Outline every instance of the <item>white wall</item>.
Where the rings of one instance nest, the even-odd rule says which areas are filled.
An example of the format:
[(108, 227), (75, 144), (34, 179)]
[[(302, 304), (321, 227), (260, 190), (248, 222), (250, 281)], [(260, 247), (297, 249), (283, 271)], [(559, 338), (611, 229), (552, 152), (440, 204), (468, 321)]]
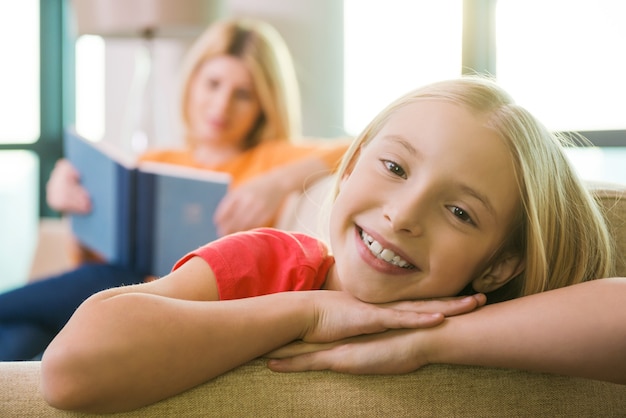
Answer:
[[(303, 129), (306, 136), (330, 137), (343, 135), (343, 22), (343, 2), (336, 0), (227, 0), (222, 8), (224, 16), (251, 16), (263, 19), (273, 24), (284, 37), (293, 55), (302, 95)], [(157, 39), (153, 46), (155, 93), (153, 100), (156, 130), (151, 145), (160, 146), (175, 146), (180, 143), (181, 135), (178, 111), (178, 66), (190, 42)], [(141, 45), (140, 41), (122, 40), (106, 40), (106, 125), (105, 140), (115, 142), (127, 149), (131, 150), (127, 105), (129, 97), (136, 49)]]
[[(133, 95), (131, 91), (137, 50), (142, 47), (142, 41), (116, 39), (106, 40), (105, 103), (105, 134), (103, 140), (114, 142), (130, 152), (132, 148), (130, 139), (134, 124), (129, 107)], [(153, 73), (152, 100), (149, 101), (152, 106), (152, 113), (154, 117), (154, 138), (150, 140), (152, 146), (176, 146), (181, 143), (181, 129), (179, 120), (178, 93), (177, 87), (179, 65), (189, 43), (177, 41), (158, 39), (153, 42)]]

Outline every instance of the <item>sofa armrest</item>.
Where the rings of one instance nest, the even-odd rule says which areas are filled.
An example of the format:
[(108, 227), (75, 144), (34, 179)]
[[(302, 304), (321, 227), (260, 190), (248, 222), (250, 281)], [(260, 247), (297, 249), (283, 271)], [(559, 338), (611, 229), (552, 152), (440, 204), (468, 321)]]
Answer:
[[(532, 416), (561, 417), (622, 416), (626, 408), (626, 386), (591, 380), (501, 369), (442, 365), (432, 365), (412, 373), (394, 376), (355, 376), (325, 371), (287, 374), (275, 373), (266, 368), (264, 360), (258, 359), (182, 394), (138, 410), (114, 415), (121, 417), (247, 417), (375, 417), (432, 416), (441, 417)], [(0, 363), (0, 411), (14, 417), (68, 417), (85, 416), (53, 409), (45, 403), (39, 393), (40, 362)]]

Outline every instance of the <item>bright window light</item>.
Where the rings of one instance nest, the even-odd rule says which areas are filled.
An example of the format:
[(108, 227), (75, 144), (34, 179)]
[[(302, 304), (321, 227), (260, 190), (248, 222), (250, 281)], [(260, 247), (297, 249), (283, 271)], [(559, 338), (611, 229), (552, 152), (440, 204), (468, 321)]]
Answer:
[(497, 46), (496, 71), (498, 82), (511, 93), (518, 103), (532, 112), (552, 130), (609, 130), (626, 128), (626, 56), (624, 52), (626, 4), (623, 0), (497, 0), (496, 31)]
[(9, 1), (0, 1), (0, 48), (3, 58), (0, 69), (0, 113), (2, 120), (0, 127), (0, 143), (34, 143), (40, 138), (40, 80), (39, 73), (40, 65), (39, 0), (22, 0), (17, 2)]
[(5, 150), (0, 152), (0, 292), (4, 292), (25, 283), (28, 277), (37, 240), (37, 234), (39, 222), (39, 159), (33, 152), (24, 150)]
[(76, 131), (85, 137), (97, 142), (103, 138), (105, 131), (105, 42), (100, 36), (88, 35), (83, 35), (76, 41)]
[(344, 128), (350, 135), (358, 134), (375, 115), (393, 100), (412, 89), (436, 80), (461, 76), (462, 48), (462, 0), (344, 0)]

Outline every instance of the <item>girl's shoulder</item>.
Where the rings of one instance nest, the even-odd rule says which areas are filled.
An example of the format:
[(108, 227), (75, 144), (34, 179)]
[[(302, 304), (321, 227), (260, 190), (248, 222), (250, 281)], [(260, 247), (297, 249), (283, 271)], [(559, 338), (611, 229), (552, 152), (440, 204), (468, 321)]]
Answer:
[(313, 237), (302, 233), (285, 231), (271, 228), (258, 228), (251, 230), (227, 235), (193, 251), (177, 262), (174, 269), (178, 268), (194, 256), (202, 258), (211, 268), (215, 275), (221, 300), (235, 299), (285, 291), (320, 289), (334, 260), (325, 244)]
[[(232, 251), (233, 257), (241, 261), (242, 257), (261, 258), (264, 263), (270, 259), (281, 260), (291, 259), (298, 264), (316, 264), (321, 262), (329, 256), (329, 250), (324, 242), (314, 237), (304, 233), (288, 231), (267, 227), (262, 227), (246, 231), (230, 234), (208, 244), (205, 248), (217, 249), (218, 247), (223, 256), (224, 251)], [(242, 250), (249, 251), (247, 255), (242, 254)], [(195, 251), (201, 252), (202, 248)]]

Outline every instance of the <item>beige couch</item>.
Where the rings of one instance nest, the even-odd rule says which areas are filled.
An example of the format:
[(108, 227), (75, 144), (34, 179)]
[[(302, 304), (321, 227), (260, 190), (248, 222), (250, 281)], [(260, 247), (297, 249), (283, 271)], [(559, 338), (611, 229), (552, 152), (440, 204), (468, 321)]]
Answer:
[[(386, 417), (445, 417), (449, 416), (486, 417), (609, 417), (626, 416), (626, 386), (590, 380), (502, 369), (441, 365), (432, 365), (410, 374), (395, 376), (357, 376), (325, 372), (312, 372), (289, 374), (273, 373), (266, 368), (263, 360), (256, 360), (183, 394), (138, 410), (113, 416), (132, 417), (163, 417), (167, 416), (190, 417), (355, 417), (359, 416)], [(46, 405), (39, 393), (39, 362), (10, 363), (0, 363), (0, 417), (75, 417), (84, 415), (56, 410)], [(626, 255), (626, 186), (603, 187), (597, 192), (605, 207), (622, 255)], [(309, 224), (316, 219), (320, 192), (327, 186), (326, 181), (309, 196), (293, 199), (280, 226), (310, 230)], [(621, 260), (619, 274), (626, 276), (626, 264)]]

